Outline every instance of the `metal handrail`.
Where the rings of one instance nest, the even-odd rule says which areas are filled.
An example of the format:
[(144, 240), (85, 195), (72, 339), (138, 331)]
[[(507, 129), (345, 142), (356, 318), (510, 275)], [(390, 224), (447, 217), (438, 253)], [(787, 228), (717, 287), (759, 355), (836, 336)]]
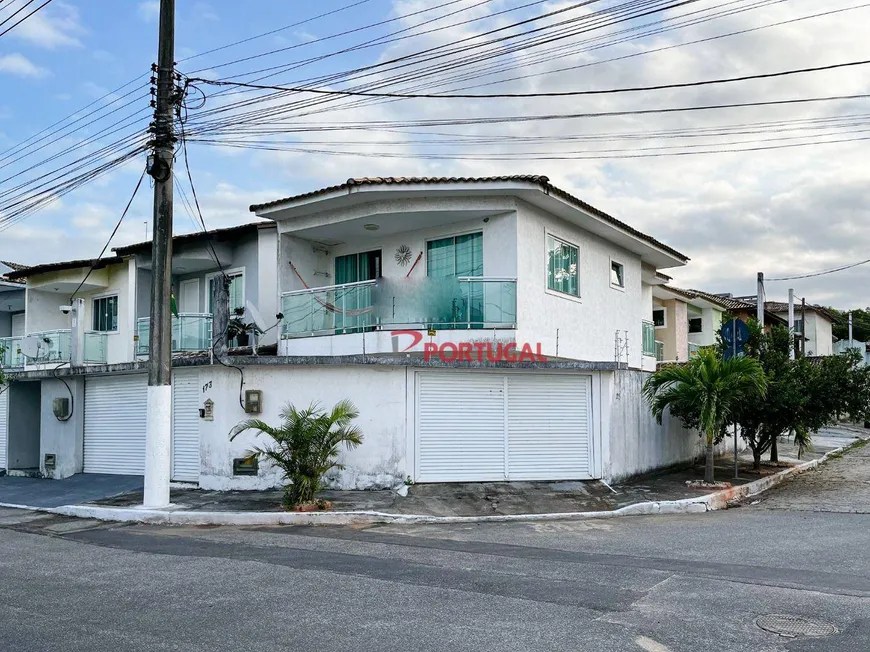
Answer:
[(377, 285), (377, 279), (341, 284), (311, 288), (285, 292), (281, 294), (282, 297), (287, 296), (291, 296), (311, 294), (325, 291), (370, 285)]

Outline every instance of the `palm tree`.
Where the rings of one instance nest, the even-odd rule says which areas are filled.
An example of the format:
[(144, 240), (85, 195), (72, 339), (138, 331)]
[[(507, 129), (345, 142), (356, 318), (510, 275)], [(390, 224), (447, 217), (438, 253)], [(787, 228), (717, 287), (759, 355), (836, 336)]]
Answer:
[(359, 412), (352, 402), (344, 400), (336, 404), (328, 414), (313, 402), (308, 408), (300, 410), (288, 403), (280, 413), (281, 426), (274, 427), (258, 419), (246, 420), (236, 425), (230, 433), (231, 441), (244, 431), (253, 430), (268, 436), (272, 441), (265, 445), (252, 447), (246, 455), (250, 458), (269, 460), (282, 470), (285, 480), (289, 481), (284, 490), (284, 506), (289, 507), (313, 502), (316, 494), (320, 490), (323, 476), (333, 468), (345, 468), (336, 460), (342, 443), (350, 450), (359, 446), (363, 440), (362, 432), (351, 423), (359, 416)]
[(742, 357), (723, 360), (715, 351), (703, 349), (686, 364), (666, 366), (654, 373), (644, 384), (643, 392), (657, 421), (661, 424), (663, 412), (668, 409), (688, 426), (698, 427), (706, 441), (705, 482), (714, 482), (713, 449), (715, 441), (744, 397), (756, 395), (764, 396), (766, 389), (766, 378), (760, 363), (752, 358)]

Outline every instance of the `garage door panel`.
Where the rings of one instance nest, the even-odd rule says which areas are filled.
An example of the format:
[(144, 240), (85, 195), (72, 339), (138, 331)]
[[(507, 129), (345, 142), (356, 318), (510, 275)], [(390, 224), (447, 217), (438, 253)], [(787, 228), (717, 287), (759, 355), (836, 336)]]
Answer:
[(418, 400), (417, 404), (419, 479), (424, 482), (444, 482), (490, 480), (502, 480), (504, 476), (504, 384), (501, 377), (481, 374), (456, 373), (444, 374), (433, 373), (418, 375)]
[(87, 378), (85, 385), (84, 442), (84, 472), (89, 473), (101, 473), (127, 475), (143, 475), (145, 463), (145, 441), (147, 406), (147, 377), (143, 375), (111, 376)]
[(508, 377), (508, 464), (510, 480), (546, 480), (591, 478), (591, 459), (589, 442), (591, 435), (590, 411), (591, 377), (578, 375), (546, 376), (518, 375)]
[(180, 482), (198, 482), (200, 470), (199, 407), (200, 392), (198, 374), (195, 370), (173, 371), (172, 386), (172, 466), (171, 479)]
[(509, 374), (462, 372), (424, 372), (417, 375), (417, 399), (418, 433), (417, 440), (418, 482), (581, 479), (591, 478), (591, 377), (574, 374)]
[[(0, 392), (0, 469), (6, 469), (7, 465), (7, 450), (8, 410), (8, 398), (9, 392), (7, 386), (4, 391)], [(0, 387), (2, 391), (5, 388)]]

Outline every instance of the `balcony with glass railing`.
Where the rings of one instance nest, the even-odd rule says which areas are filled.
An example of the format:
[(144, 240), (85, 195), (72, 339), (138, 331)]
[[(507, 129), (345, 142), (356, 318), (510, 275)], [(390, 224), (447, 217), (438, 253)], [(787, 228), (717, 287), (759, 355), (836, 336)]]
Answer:
[(440, 329), (516, 328), (517, 317), (516, 296), (516, 278), (469, 277), (427, 278), (421, 280), (383, 279), (287, 292), (282, 295), (282, 337), (289, 338), (344, 334), (389, 328)]
[(94, 364), (106, 364), (108, 361), (108, 333), (93, 331), (84, 333), (84, 342), (83, 359), (85, 363)]
[[(173, 353), (207, 351), (211, 348), (212, 340), (212, 314), (205, 314), (181, 313), (177, 317), (173, 316), (171, 322), (171, 349)], [(136, 350), (137, 356), (147, 356), (149, 352), (150, 324), (150, 317), (145, 317), (137, 319), (137, 343)]]
[(656, 354), (655, 327), (653, 321), (642, 320), (642, 351), (644, 356), (654, 357)]
[(664, 361), (664, 342), (660, 341), (655, 341), (655, 356), (657, 361), (660, 362)]
[(37, 354), (35, 358), (29, 359), (26, 362), (35, 364), (61, 362), (69, 362), (71, 349), (71, 332), (68, 328), (64, 330), (59, 330), (45, 331), (28, 334), (27, 339), (37, 339)]
[(26, 360), (20, 349), (20, 343), (24, 338), (20, 336), (6, 337), (0, 338), (0, 350), (3, 350), (0, 354), (0, 368), (8, 370), (21, 369), (25, 366)]

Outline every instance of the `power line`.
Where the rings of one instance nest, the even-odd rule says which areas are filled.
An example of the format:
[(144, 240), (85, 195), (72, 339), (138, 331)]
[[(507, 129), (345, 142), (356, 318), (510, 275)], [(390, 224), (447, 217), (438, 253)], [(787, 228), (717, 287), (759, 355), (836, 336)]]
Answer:
[[(223, 50), (287, 30), (316, 20), (322, 18), (339, 13), (363, 4), (370, 2), (372, 0), (358, 0), (358, 1), (331, 11), (285, 26), (234, 42), (193, 55), (180, 60), (179, 63), (181, 63)], [(219, 64), (222, 66), (230, 64)]]
[(264, 85), (196, 78), (188, 79), (192, 83), (199, 82), (217, 86), (236, 86), (257, 89), (309, 93), (327, 95), (414, 99), (493, 99), (561, 97), (639, 92), (692, 87), (771, 78), (851, 67), (870, 64), (870, 60), (859, 60), (829, 65), (735, 77), (648, 86), (590, 90), (525, 93), (463, 94), (428, 94), (352, 91)]
[(795, 280), (821, 276), (838, 272), (853, 268), (865, 264), (870, 263), (870, 259), (866, 259), (855, 263), (817, 272), (785, 277), (771, 278), (766, 278), (765, 281), (782, 281)]
[(0, 21), (0, 26), (4, 25), (17, 15), (23, 11), (31, 4), (37, 0), (27, 0), (22, 6), (2, 21)]
[[(0, 32), (0, 37), (6, 34), (29, 18), (31, 17), (44, 7), (49, 4), (52, 0), (45, 0), (45, 2), (30, 13), (25, 16), (2, 32)], [(23, 8), (30, 4), (34, 0), (29, 0), (24, 6), (13, 14), (13, 16), (20, 12)], [(12, 16), (11, 16), (2, 22), (6, 23)]]
[(143, 169), (132, 195), (108, 239), (100, 253), (94, 260), (90, 268), (81, 282), (71, 296), (72, 300), (87, 280), (90, 275), (108, 248), (112, 240), (116, 234), (132, 204), (144, 178), (145, 174), (145, 170)]

